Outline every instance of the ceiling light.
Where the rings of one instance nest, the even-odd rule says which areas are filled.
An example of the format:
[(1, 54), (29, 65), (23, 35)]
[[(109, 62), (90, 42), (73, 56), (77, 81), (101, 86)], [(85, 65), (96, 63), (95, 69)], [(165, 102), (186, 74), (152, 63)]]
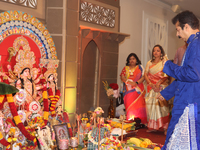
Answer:
[(172, 5), (171, 10), (176, 13), (179, 13), (181, 10), (179, 5)]

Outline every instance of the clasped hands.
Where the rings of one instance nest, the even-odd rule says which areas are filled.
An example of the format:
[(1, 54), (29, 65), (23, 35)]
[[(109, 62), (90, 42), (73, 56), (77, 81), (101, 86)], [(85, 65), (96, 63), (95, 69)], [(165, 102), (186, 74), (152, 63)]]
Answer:
[(130, 85), (135, 87), (136, 85), (137, 87), (137, 83), (133, 81), (129, 80), (128, 81), (127, 79), (126, 84), (130, 84)]
[(160, 92), (160, 85), (159, 84), (155, 84), (151, 83), (149, 84), (152, 89), (156, 92)]
[(163, 100), (161, 101), (165, 100), (163, 96), (159, 93), (156, 97), (156, 99)]
[(156, 99), (163, 100), (165, 100), (163, 96), (160, 94), (160, 85), (158, 84), (154, 84), (150, 83), (151, 88), (156, 92), (159, 92), (159, 93), (156, 97)]

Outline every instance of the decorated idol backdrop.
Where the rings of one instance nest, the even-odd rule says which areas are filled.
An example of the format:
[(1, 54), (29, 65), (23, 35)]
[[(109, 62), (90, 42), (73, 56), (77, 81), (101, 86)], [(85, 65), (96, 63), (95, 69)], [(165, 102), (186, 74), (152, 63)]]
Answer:
[[(53, 145), (52, 126), (54, 124), (63, 122), (62, 105), (60, 98), (60, 92), (57, 87), (57, 70), (59, 61), (56, 54), (56, 49), (53, 40), (45, 26), (36, 18), (26, 13), (18, 11), (8, 11), (0, 14), (0, 81), (1, 86), (0, 99), (0, 143), (8, 149), (13, 145), (14, 145), (20, 149), (24, 147), (27, 149), (34, 149), (38, 144), (42, 145), (42, 149), (50, 149)], [(43, 133), (43, 127), (45, 130), (45, 137)], [(49, 127), (46, 123), (50, 123)], [(66, 116), (64, 120), (68, 119)], [(55, 109), (59, 107), (59, 110)]]

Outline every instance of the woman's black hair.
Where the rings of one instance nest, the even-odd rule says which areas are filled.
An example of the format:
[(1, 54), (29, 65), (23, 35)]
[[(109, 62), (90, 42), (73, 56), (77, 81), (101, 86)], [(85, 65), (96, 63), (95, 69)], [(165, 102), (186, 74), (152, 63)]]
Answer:
[[(56, 85), (56, 84), (54, 76), (53, 77), (53, 83)], [(52, 75), (54, 74), (50, 74), (47, 78), (49, 79), (51, 75)], [(50, 81), (46, 81), (49, 83), (50, 83)], [(56, 92), (56, 87), (55, 85), (55, 90)]]
[[(55, 110), (56, 112), (58, 108), (59, 106), (63, 107), (61, 106), (63, 105), (58, 105)], [(63, 112), (62, 110), (61, 112)]]
[[(21, 88), (24, 89), (24, 79), (22, 79), (21, 77), (19, 78), (21, 82)], [(30, 68), (26, 67), (21, 71), (20, 75), (23, 74), (26, 69), (29, 69), (29, 73), (30, 72)], [(34, 83), (33, 82), (32, 78), (28, 79), (30, 78), (26, 78), (32, 83)], [(34, 88), (33, 84), (32, 85), (32, 90), (33, 88), (32, 92), (32, 96), (34, 93)]]
[(29, 73), (30, 72), (30, 68), (26, 67), (21, 71), (20, 75), (24, 73), (23, 72), (27, 69), (29, 69)]
[(137, 62), (136, 61), (136, 65), (141, 65), (141, 62), (138, 57), (135, 53), (130, 53), (127, 58), (126, 61), (126, 66), (129, 66), (129, 60), (131, 56), (132, 58), (132, 56), (136, 58)]
[(154, 59), (153, 58), (154, 58), (153, 54), (154, 50), (155, 47), (159, 47), (159, 48), (161, 51), (162, 56), (161, 61), (165, 55), (165, 54), (164, 50), (162, 46), (157, 44), (157, 45), (154, 46), (152, 50), (152, 57), (151, 63)]

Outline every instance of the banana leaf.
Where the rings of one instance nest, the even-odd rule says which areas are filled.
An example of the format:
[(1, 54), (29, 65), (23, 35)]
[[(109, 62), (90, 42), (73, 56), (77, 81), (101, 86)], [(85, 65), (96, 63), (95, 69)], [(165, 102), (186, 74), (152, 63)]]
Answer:
[(133, 147), (134, 149), (141, 150), (151, 150), (153, 149), (139, 147), (135, 146), (130, 146), (129, 144), (129, 147)]
[(0, 95), (11, 94), (13, 94), (19, 92), (19, 90), (15, 87), (11, 85), (7, 84), (3, 82), (0, 82)]

